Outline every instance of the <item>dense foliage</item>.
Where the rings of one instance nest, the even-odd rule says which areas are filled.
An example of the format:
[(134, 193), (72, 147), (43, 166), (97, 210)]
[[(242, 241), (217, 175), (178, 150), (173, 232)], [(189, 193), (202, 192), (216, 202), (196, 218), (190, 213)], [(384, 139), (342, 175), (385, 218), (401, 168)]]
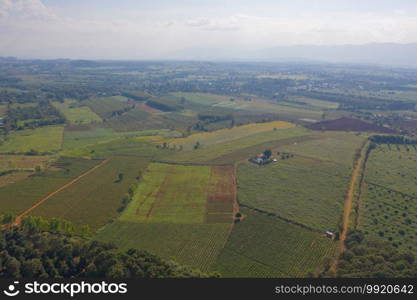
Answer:
[(383, 241), (366, 239), (362, 232), (356, 231), (349, 234), (345, 242), (347, 249), (341, 256), (338, 266), (337, 277), (372, 278), (393, 278), (397, 277), (404, 278), (417, 278), (417, 262), (414, 255), (408, 252), (401, 252), (388, 243)]
[(89, 240), (79, 237), (61, 233), (42, 232), (33, 228), (29, 230), (15, 228), (1, 232), (0, 237), (0, 277), (29, 278), (72, 278), (76, 277), (99, 278), (137, 278), (200, 277), (215, 276), (215, 274), (205, 274), (174, 263), (165, 261), (156, 256), (144, 251), (133, 249), (123, 252), (119, 251), (114, 245)]

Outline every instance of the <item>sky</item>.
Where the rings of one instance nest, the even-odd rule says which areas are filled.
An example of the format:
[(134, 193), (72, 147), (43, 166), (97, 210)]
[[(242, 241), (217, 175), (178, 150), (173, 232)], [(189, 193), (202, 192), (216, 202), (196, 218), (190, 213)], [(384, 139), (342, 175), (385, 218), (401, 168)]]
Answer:
[(200, 49), (219, 49), (225, 53), (244, 53), (281, 46), (304, 45), (357, 45), (373, 43), (417, 43), (417, 0), (226, 0), (81, 0), (0, 0), (0, 56), (14, 56), (26, 58), (72, 58), (95, 59), (168, 59), (183, 53), (191, 53)]

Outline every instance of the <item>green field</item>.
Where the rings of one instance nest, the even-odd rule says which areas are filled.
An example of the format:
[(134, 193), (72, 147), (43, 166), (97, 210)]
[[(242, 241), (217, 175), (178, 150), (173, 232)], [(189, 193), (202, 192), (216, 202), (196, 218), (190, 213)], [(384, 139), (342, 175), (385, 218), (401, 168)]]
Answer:
[(124, 97), (120, 96), (115, 96), (113, 97), (107, 97), (91, 98), (85, 103), (89, 108), (103, 119), (110, 118), (115, 111), (121, 111), (129, 107), (128, 99)]
[(120, 220), (138, 222), (163, 223), (203, 223), (205, 220), (205, 216), (207, 197), (207, 192), (210, 176), (210, 168), (205, 166), (186, 166), (159, 164), (155, 163), (150, 165), (139, 186), (136, 190), (132, 201), (122, 215)]
[(90, 169), (100, 162), (96, 160), (72, 159), (63, 158), (57, 161), (54, 165), (54, 167), (38, 174), (35, 174), (25, 179), (9, 185), (0, 188), (0, 214), (17, 214), (22, 212), (30, 207), (36, 202), (42, 199), (49, 194), (69, 182), (82, 173)]
[(83, 148), (87, 146), (96, 145), (96, 144), (109, 142), (113, 140), (129, 137), (144, 136), (154, 136), (159, 135), (169, 137), (178, 134), (169, 130), (147, 130), (143, 131), (121, 132), (117, 132), (110, 128), (102, 128), (90, 128), (87, 130), (65, 130), (64, 135), (64, 142), (63, 146), (64, 150), (68, 150), (72, 149)]
[(53, 102), (54, 107), (56, 107), (64, 116), (69, 123), (74, 124), (89, 124), (99, 122), (103, 120), (87, 106), (82, 106), (78, 104), (76, 100), (65, 99), (64, 103), (58, 102)]
[[(77, 182), (46, 201), (40, 206), (33, 210), (31, 214), (48, 218), (56, 217), (70, 221), (77, 224), (88, 224), (91, 228), (96, 229), (104, 225), (118, 215), (117, 209), (121, 206), (123, 197), (127, 195), (128, 188), (137, 182), (136, 176), (139, 177), (148, 164), (148, 160), (132, 157), (114, 157), (92, 173), (84, 177)], [(118, 181), (118, 174), (123, 174), (123, 180)]]
[(360, 135), (344, 132), (327, 132), (319, 133), (315, 132), (314, 134), (317, 138), (300, 143), (295, 143), (282, 146), (281, 151), (293, 153), (322, 161), (329, 161), (337, 163), (341, 165), (351, 167), (353, 163), (353, 158), (356, 150), (360, 148), (362, 144), (368, 136), (364, 134)]
[(295, 125), (291, 123), (280, 121), (273, 122), (270, 122), (244, 125), (231, 128), (227, 128), (214, 131), (194, 134), (184, 138), (169, 139), (164, 141), (170, 146), (175, 147), (181, 147), (181, 149), (186, 151), (193, 150), (197, 142), (199, 143), (199, 147), (203, 147), (228, 142), (253, 135), (257, 135), (262, 133), (280, 130), (283, 130), (295, 127)]
[(46, 168), (46, 167), (51, 160), (51, 156), (36, 156), (30, 155), (32, 156), (22, 155), (0, 155), (0, 171), (15, 170), (27, 170), (34, 171), (36, 167), (40, 167), (42, 169)]
[(197, 150), (176, 152), (168, 158), (168, 160), (177, 162), (206, 163), (231, 154), (240, 150), (255, 146), (261, 144), (297, 137), (306, 136), (310, 135), (311, 131), (305, 129), (300, 127), (293, 127), (295, 128), (284, 129), (260, 133), (231, 141), (208, 146), (203, 146)]
[(312, 119), (317, 120), (321, 120), (322, 111), (317, 109), (312, 109), (308, 107), (292, 107), (288, 105), (282, 105), (274, 101), (257, 97), (251, 97), (251, 102), (237, 97), (232, 97), (223, 95), (219, 95), (199, 93), (173, 93), (171, 97), (174, 97), (178, 99), (184, 99), (189, 102), (195, 104), (207, 106), (206, 111), (208, 107), (216, 109), (229, 109), (233, 111), (240, 112), (261, 113), (277, 113), (281, 119), (286, 120)]
[(310, 272), (314, 272), (321, 267), (324, 259), (333, 252), (337, 244), (329, 239), (320, 234), (311, 232), (307, 230), (280, 220), (246, 209), (242, 209), (243, 214), (247, 216), (239, 223), (235, 224), (231, 234), (225, 246), (221, 251), (212, 269), (219, 272), (225, 277), (305, 277)]
[(366, 180), (372, 183), (376, 183), (383, 186), (391, 189), (400, 192), (416, 197), (417, 195), (417, 151), (413, 146), (395, 145), (380, 145), (372, 151), (368, 161), (366, 175)]
[(203, 271), (208, 271), (214, 263), (218, 254), (225, 244), (231, 228), (232, 224), (166, 224), (127, 222), (117, 221), (106, 226), (98, 231), (94, 238), (100, 241), (111, 242), (116, 244), (123, 249), (135, 248), (149, 251), (167, 259), (171, 259), (183, 264), (197, 268)]
[(374, 238), (383, 239), (399, 249), (416, 251), (417, 225), (417, 205), (415, 201), (417, 192), (416, 186), (417, 180), (416, 170), (417, 152), (412, 146), (396, 145), (379, 145), (370, 153), (365, 173), (364, 184), (362, 188), (360, 212), (359, 217), (359, 228), (368, 235)]
[(294, 157), (284, 160), (278, 159), (278, 162), (274, 162), (264, 166), (259, 166), (252, 163), (241, 164), (238, 170), (238, 195), (240, 203), (261, 209), (297, 222), (322, 231), (328, 230), (337, 231), (338, 222), (342, 213), (345, 194), (350, 177), (349, 171), (333, 163), (315, 160), (295, 155)]
[[(134, 194), (132, 201), (120, 217), (121, 221), (156, 223), (165, 223), (196, 224), (208, 222), (213, 222), (225, 220), (230, 223), (234, 200), (231, 191), (233, 188), (230, 181), (233, 170), (225, 167), (193, 166), (170, 165), (157, 163), (153, 163), (148, 168)], [(229, 183), (222, 187), (223, 182)], [(229, 218), (224, 218), (228, 214)]]
[(34, 129), (26, 129), (24, 130), (11, 132), (8, 136), (8, 139), (0, 145), (0, 153), (24, 153), (29, 152), (33, 150), (40, 153), (51, 152), (55, 152), (61, 149), (62, 145), (63, 135), (63, 126), (47, 126)]

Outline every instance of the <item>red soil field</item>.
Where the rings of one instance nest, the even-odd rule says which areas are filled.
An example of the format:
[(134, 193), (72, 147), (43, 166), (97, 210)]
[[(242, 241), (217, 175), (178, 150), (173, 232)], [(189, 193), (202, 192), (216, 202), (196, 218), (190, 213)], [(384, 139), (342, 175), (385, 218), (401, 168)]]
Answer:
[(233, 213), (235, 202), (235, 194), (236, 184), (234, 178), (234, 166), (213, 166), (211, 169), (211, 183), (208, 189), (208, 194), (206, 216), (206, 223), (230, 223), (233, 219)]

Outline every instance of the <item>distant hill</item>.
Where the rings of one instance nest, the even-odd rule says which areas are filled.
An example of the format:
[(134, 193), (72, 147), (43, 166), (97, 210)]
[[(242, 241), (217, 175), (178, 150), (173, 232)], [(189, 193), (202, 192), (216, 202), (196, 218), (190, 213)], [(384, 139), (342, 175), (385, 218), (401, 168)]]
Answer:
[(371, 43), (373, 44), (353, 45), (344, 45), (322, 46), (310, 45), (282, 46), (248, 51), (243, 49), (231, 47), (227, 49), (215, 48), (189, 48), (173, 53), (167, 54), (169, 58), (173, 59), (188, 60), (220, 60), (243, 61), (289, 62), (319, 62), (365, 64), (408, 67), (417, 67), (417, 43), (408, 44), (386, 43)]
[(388, 128), (379, 126), (357, 119), (344, 117), (339, 119), (333, 120), (329, 120), (316, 123), (307, 126), (307, 128), (315, 130), (343, 131), (350, 131), (367, 132), (390, 133), (396, 133), (393, 129)]

